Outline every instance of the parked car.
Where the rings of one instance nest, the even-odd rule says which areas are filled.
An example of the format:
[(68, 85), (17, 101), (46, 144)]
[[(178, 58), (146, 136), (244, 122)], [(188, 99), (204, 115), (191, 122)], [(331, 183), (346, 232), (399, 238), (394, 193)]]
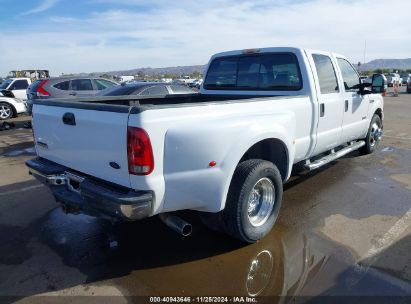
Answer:
[(102, 78), (78, 77), (57, 77), (55, 78), (39, 79), (29, 86), (26, 93), (28, 98), (27, 105), (28, 111), (31, 112), (32, 104), (34, 100), (53, 98), (69, 98), (94, 96), (97, 92), (119, 84), (116, 82)]
[(367, 76), (360, 76), (360, 79), (361, 83), (366, 83), (368, 81), (369, 77)]
[(390, 73), (386, 75), (385, 75), (387, 79), (387, 83), (388, 87), (394, 87), (392, 86), (396, 83), (398, 83), (399, 86), (401, 86), (401, 79), (399, 75), (400, 74), (394, 73)]
[(402, 76), (401, 74), (402, 84), (404, 85), (408, 85), (406, 84), (410, 81), (411, 77), (411, 74), (403, 74)]
[(407, 93), (411, 93), (411, 76), (408, 80), (407, 85)]
[(307, 170), (314, 170), (356, 150), (368, 155), (376, 150), (382, 135), (384, 82), (380, 75), (374, 75), (371, 91), (365, 89), (366, 84), (361, 84), (356, 70), (345, 57), (333, 53), (286, 47), (226, 52), (212, 56), (199, 94), (171, 95), (166, 96), (114, 98), (108, 102), (106, 97), (89, 98), (87, 104), (75, 99), (71, 103), (55, 100), (33, 107), (34, 140), (38, 157), (27, 162), (31, 174), (47, 185), (67, 213), (84, 213), (117, 221), (133, 221), (159, 214), (164, 223), (184, 235), (189, 234), (191, 229), (188, 223), (170, 212), (181, 210), (199, 210), (205, 224), (245, 242), (256, 242), (270, 231), (277, 219), (282, 201), (283, 185), (289, 178), (294, 164), (302, 166)]
[(6, 120), (26, 112), (26, 105), (24, 101), (22, 99), (10, 97), (0, 96), (0, 120)]
[(115, 86), (101, 91), (96, 94), (98, 96), (109, 96), (132, 95), (138, 95), (143, 96), (158, 95), (181, 94), (186, 94), (195, 93), (191, 89), (184, 85), (172, 84), (168, 83), (150, 82), (134, 82)]
[(188, 85), (192, 83), (197, 79), (191, 78), (191, 76), (183, 76), (180, 78), (175, 80), (176, 83), (181, 84), (182, 84)]
[(32, 82), (30, 78), (11, 78), (6, 80), (0, 84), (0, 92), (1, 96), (12, 97), (17, 98), (22, 100), (26, 100), (27, 98), (26, 91), (29, 86)]

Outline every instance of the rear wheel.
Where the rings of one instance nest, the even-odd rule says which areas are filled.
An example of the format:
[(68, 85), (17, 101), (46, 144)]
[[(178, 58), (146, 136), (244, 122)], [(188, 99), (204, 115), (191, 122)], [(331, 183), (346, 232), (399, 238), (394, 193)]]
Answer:
[(13, 111), (12, 106), (6, 103), (0, 103), (0, 120), (4, 120), (9, 119), (13, 117)]
[(370, 154), (374, 152), (378, 146), (381, 138), (382, 126), (382, 122), (380, 117), (376, 114), (374, 114), (369, 127), (367, 135), (365, 139), (366, 144), (359, 151), (363, 154)]
[(253, 159), (242, 162), (238, 165), (234, 174), (229, 190), (225, 208), (221, 213), (220, 218), (221, 224), (225, 232), (231, 236), (245, 242), (252, 243), (257, 241), (264, 237), (272, 228), (278, 216), (282, 201), (283, 187), (281, 175), (277, 167), (273, 163), (266, 161), (257, 159)]

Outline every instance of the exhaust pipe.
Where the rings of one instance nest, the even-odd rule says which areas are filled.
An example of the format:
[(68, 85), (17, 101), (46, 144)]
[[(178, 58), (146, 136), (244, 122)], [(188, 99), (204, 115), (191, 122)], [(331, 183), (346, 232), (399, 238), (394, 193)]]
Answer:
[(159, 216), (162, 222), (170, 228), (183, 236), (189, 236), (192, 232), (192, 225), (184, 220), (177, 216), (166, 213), (161, 213), (163, 214), (159, 214)]

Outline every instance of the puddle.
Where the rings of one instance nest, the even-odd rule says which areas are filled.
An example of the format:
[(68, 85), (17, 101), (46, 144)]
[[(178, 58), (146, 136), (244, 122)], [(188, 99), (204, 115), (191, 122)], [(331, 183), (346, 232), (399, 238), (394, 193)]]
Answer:
[[(368, 268), (364, 271), (356, 271), (356, 259), (348, 249), (317, 234), (288, 230), (278, 225), (266, 238), (252, 245), (246, 245), (203, 228), (200, 223), (195, 223), (193, 235), (187, 238), (183, 238), (166, 228), (158, 219), (154, 218), (135, 223), (128, 223), (113, 227), (106, 222), (85, 216), (66, 216), (59, 209), (55, 209), (48, 216), (41, 231), (43, 240), (61, 256), (65, 264), (74, 267), (87, 274), (90, 282), (113, 279), (112, 284), (131, 295), (154, 295), (158, 296), (183, 295), (246, 296), (254, 297), (269, 296), (287, 296), (290, 300), (297, 296), (340, 295), (400, 295), (411, 294), (411, 289), (407, 283), (399, 284), (389, 276), (382, 276), (374, 269)], [(276, 302), (280, 298), (270, 298), (270, 302)], [(375, 290), (373, 286), (386, 286)]]
[(30, 147), (25, 149), (19, 150), (13, 150), (3, 154), (3, 156), (10, 157), (14, 157), (24, 155), (35, 155), (35, 149), (34, 147)]

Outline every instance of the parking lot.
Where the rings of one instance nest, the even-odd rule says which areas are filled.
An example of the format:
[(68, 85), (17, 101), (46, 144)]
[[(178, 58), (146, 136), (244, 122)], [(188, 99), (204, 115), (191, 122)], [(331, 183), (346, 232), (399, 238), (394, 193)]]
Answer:
[[(6, 301), (41, 302), (44, 298), (32, 298), (39, 295), (112, 295), (117, 302), (128, 302), (127, 296), (227, 296), (232, 295), (257, 296), (300, 296), (313, 297), (331, 295), (411, 295), (411, 95), (402, 87), (399, 97), (385, 97), (384, 138), (378, 151), (371, 155), (361, 156), (355, 152), (314, 172), (294, 175), (285, 186), (284, 199), (278, 222), (272, 232), (263, 240), (252, 245), (247, 245), (207, 230), (193, 212), (183, 212), (181, 216), (193, 224), (193, 234), (185, 238), (170, 230), (156, 218), (114, 226), (102, 220), (82, 215), (65, 215), (54, 200), (48, 189), (28, 175), (24, 162), (34, 156), (31, 130), (22, 128), (27, 116), (15, 119), (16, 129), (0, 132), (0, 294)], [(70, 302), (70, 297), (63, 297), (63, 301)]]

